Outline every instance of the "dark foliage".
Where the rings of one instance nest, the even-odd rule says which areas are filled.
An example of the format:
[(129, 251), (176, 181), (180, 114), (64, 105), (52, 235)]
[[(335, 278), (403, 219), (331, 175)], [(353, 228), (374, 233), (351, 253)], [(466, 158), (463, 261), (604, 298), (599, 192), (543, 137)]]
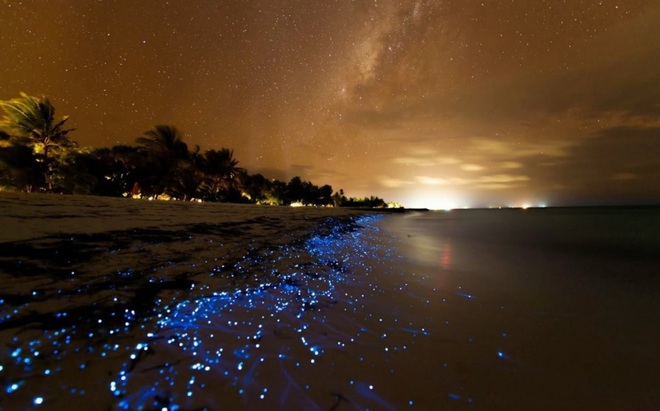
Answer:
[[(136, 139), (137, 146), (118, 145), (108, 148), (79, 148), (76, 143), (68, 138), (69, 129), (62, 128), (68, 117), (56, 122), (54, 116), (54, 109), (47, 98), (38, 98), (22, 94), (20, 98), (0, 102), (6, 114), (0, 125), (0, 185), (28, 192), (38, 191), (109, 196), (159, 197), (187, 200), (199, 199), (209, 201), (279, 205), (299, 204), (321, 206), (384, 207), (386, 202), (376, 197), (360, 199), (344, 197), (343, 190), (334, 194), (331, 185), (318, 186), (297, 176), (286, 182), (268, 179), (260, 174), (250, 174), (239, 166), (232, 149), (223, 148), (201, 152), (199, 146), (191, 151), (183, 140), (183, 134), (172, 125), (157, 125)], [(18, 107), (29, 106), (29, 116), (20, 116)]]

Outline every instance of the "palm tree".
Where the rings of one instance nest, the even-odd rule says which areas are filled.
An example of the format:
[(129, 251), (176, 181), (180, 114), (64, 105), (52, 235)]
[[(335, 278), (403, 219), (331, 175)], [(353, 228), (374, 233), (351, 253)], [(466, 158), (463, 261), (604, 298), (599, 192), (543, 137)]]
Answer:
[(157, 125), (142, 136), (137, 138), (136, 141), (147, 153), (149, 159), (152, 163), (152, 169), (151, 176), (145, 181), (146, 185), (151, 185), (154, 194), (158, 195), (168, 191), (168, 187), (172, 186), (175, 183), (177, 170), (182, 167), (184, 163), (189, 161), (189, 154), (187, 144), (183, 142), (181, 134), (174, 126), (168, 125)]
[(30, 147), (35, 155), (37, 162), (43, 164), (42, 171), (48, 190), (52, 189), (51, 177), (52, 167), (52, 154), (62, 148), (70, 147), (74, 144), (68, 139), (67, 134), (73, 130), (63, 128), (69, 116), (64, 116), (59, 121), (55, 121), (55, 109), (47, 97), (38, 98), (20, 92), (20, 97), (0, 102), (0, 106), (5, 111), (5, 115), (0, 124), (0, 130), (10, 136), (14, 143)]
[(238, 174), (244, 170), (238, 166), (238, 161), (234, 157), (233, 150), (222, 148), (219, 150), (209, 150), (204, 153), (202, 161), (200, 161), (200, 168), (209, 180), (210, 190), (212, 194), (216, 194), (223, 190), (234, 188), (238, 181)]

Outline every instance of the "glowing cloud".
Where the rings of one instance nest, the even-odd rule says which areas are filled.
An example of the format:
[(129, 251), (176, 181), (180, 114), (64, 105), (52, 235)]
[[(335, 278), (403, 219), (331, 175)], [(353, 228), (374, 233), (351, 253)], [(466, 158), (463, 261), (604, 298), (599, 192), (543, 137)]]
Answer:
[(446, 180), (442, 178), (437, 178), (426, 176), (416, 176), (417, 181), (421, 184), (426, 185), (443, 185), (447, 184), (447, 180)]
[(484, 167), (476, 164), (464, 164), (460, 166), (461, 169), (467, 171), (480, 171), (484, 169)]

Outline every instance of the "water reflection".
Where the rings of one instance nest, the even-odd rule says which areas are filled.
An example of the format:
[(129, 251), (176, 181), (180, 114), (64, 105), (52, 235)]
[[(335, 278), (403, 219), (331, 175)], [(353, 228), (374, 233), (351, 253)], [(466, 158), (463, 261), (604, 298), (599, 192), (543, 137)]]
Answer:
[(441, 256), (441, 267), (445, 270), (449, 270), (452, 266), (452, 258), (451, 243), (448, 241), (446, 241), (443, 248), (442, 247)]
[(427, 214), (411, 214), (398, 218), (388, 220), (388, 229), (395, 234), (398, 238), (403, 239), (402, 244), (396, 245), (404, 248), (403, 254), (414, 256), (414, 264), (437, 267), (447, 270), (453, 269), (452, 237), (451, 235), (453, 223), (449, 213), (444, 212), (440, 214), (435, 212)]

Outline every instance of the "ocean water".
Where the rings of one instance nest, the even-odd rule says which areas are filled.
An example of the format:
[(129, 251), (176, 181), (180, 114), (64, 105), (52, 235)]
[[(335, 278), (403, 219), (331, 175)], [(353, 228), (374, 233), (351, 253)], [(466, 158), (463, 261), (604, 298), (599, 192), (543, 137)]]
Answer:
[(394, 246), (403, 257), (397, 269), (407, 272), (412, 278), (408, 292), (430, 302), (417, 315), (424, 318), (429, 336), (416, 350), (422, 359), (412, 377), (438, 396), (426, 396), (425, 406), (446, 403), (476, 407), (480, 409), (657, 409), (660, 405), (658, 378), (660, 367), (660, 211), (656, 208), (565, 208), (561, 209), (496, 210), (470, 210), (411, 214), (386, 218), (382, 223), (383, 232), (395, 238)]
[[(651, 208), (606, 209), (480, 210), (396, 214), (332, 213), (269, 208), (152, 204), (78, 197), (23, 197), (2, 207), (6, 225), (24, 231), (3, 241), (0, 264), (0, 409), (83, 409), (92, 402), (97, 409), (284, 409), (288, 410), (511, 409), (659, 409), (658, 374), (660, 366), (659, 210)], [(49, 202), (49, 219), (28, 208), (43, 208), (43, 202)], [(163, 227), (150, 225), (164, 217), (170, 223)], [(120, 229), (112, 229), (112, 221), (121, 221)]]

